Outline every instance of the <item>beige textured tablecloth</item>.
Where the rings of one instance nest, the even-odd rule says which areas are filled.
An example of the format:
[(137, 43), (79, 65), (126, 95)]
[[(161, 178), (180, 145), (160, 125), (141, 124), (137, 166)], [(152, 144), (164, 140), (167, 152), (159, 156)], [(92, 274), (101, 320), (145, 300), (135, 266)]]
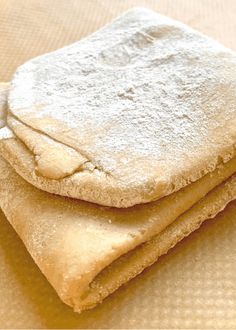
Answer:
[[(0, 214), (0, 328), (135, 328), (178, 329), (236, 329), (236, 202), (234, 202), (219, 216), (205, 224), (196, 232), (186, 239), (149, 269), (105, 300), (102, 305), (81, 315), (76, 314), (68, 307), (62, 303), (32, 260), (20, 240), (2, 214)], [(0, 82), (9, 80), (16, 67), (31, 57), (47, 52), (75, 41), (95, 30), (123, 11), (133, 6), (146, 6), (159, 12), (180, 20), (220, 41), (225, 45), (236, 50), (236, 1), (231, 0), (91, 0), (0, 0)]]

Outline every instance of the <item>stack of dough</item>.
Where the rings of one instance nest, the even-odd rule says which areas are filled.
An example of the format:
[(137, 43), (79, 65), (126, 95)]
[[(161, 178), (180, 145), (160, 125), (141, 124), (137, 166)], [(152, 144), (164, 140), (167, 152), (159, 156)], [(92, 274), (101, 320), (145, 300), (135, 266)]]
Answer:
[(79, 312), (94, 306), (119, 287), (153, 263), (179, 241), (201, 225), (203, 221), (213, 217), (236, 197), (236, 128), (236, 54), (216, 42), (180, 23), (142, 8), (134, 8), (91, 36), (64, 48), (31, 60), (18, 68), (10, 84), (0, 84), (0, 154), (0, 206), (37, 264), (63, 301)]

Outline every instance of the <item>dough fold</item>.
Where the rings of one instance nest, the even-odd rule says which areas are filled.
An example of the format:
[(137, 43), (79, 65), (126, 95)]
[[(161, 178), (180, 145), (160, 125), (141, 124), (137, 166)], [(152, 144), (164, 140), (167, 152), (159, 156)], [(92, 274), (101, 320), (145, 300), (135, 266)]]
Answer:
[(159, 256), (165, 253), (179, 241), (201, 225), (203, 221), (214, 216), (236, 197), (236, 183), (235, 176), (231, 176), (235, 171), (235, 159), (204, 177), (200, 180), (177, 192), (158, 201), (126, 209), (117, 209), (104, 207), (89, 203), (53, 195), (40, 190), (23, 180), (11, 167), (6, 161), (0, 158), (0, 205), (7, 218), (23, 241), (29, 252), (41, 270), (55, 289), (62, 300), (78, 312), (93, 307), (116, 289), (138, 274), (145, 268), (157, 260)]
[[(11, 155), (15, 158), (20, 157), (24, 165), (25, 179), (40, 188), (46, 191), (103, 205), (121, 208), (157, 200), (178, 190), (199, 179), (206, 174), (213, 171), (221, 163), (227, 162), (235, 156), (236, 128), (236, 54), (218, 43), (181, 23), (143, 8), (135, 8), (125, 13), (99, 31), (80, 41), (51, 53), (37, 57), (20, 66), (14, 74), (9, 91), (7, 125), (21, 142), (25, 144), (32, 154), (32, 166), (28, 165), (23, 155)], [(19, 161), (11, 161), (12, 166)]]
[(13, 78), (12, 85), (0, 83), (0, 206), (36, 263), (63, 301), (79, 312), (94, 307), (122, 285), (140, 273), (181, 240), (195, 230), (206, 220), (213, 217), (225, 208), (228, 203), (236, 198), (236, 133), (235, 129), (236, 107), (236, 57), (235, 53), (182, 24), (145, 9), (132, 9), (103, 29), (75, 44), (32, 60), (19, 67)]

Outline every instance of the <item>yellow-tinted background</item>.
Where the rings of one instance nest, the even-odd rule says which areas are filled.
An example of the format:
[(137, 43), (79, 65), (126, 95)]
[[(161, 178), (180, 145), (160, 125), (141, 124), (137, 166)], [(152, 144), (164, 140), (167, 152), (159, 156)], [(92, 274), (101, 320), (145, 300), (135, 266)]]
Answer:
[(56, 49), (65, 45), (76, 41), (94, 31), (127, 9), (134, 6), (146, 6), (166, 15), (179, 20), (221, 41), (223, 44), (236, 50), (236, 0), (0, 0), (0, 80), (9, 80), (16, 67), (28, 59), (43, 53)]
[[(56, 294), (30, 257), (20, 240), (2, 214), (0, 212), (0, 328), (118, 328), (225, 329), (236, 329), (236, 202), (230, 205), (221, 215), (205, 224), (196, 232), (182, 242), (167, 255), (161, 258), (156, 264), (104, 301), (104, 303), (95, 309), (78, 315), (60, 301)], [(225, 45), (236, 50), (236, 0), (80, 0), (0, 0), (0, 81), (8, 81), (17, 66), (32, 57), (55, 49), (75, 41), (95, 30), (123, 11), (133, 6), (143, 5), (180, 20), (220, 41)]]

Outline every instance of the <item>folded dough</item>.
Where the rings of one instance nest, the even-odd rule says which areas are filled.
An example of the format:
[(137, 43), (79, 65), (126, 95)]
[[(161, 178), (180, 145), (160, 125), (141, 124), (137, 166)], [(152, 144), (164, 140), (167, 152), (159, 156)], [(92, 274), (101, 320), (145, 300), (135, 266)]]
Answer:
[[(194, 230), (206, 219), (215, 215), (231, 200), (235, 198), (236, 188), (236, 177), (228, 178), (236, 172), (236, 158), (218, 166), (214, 172), (210, 172), (202, 178), (179, 191), (157, 201), (144, 205), (137, 205), (131, 208), (123, 209), (110, 208), (49, 194), (30, 185), (14, 172), (10, 165), (0, 158), (0, 205), (8, 219), (23, 241), (34, 259), (64, 302), (74, 307), (77, 312), (93, 307), (121, 285), (139, 273), (180, 240)], [(1, 131), (5, 137), (0, 144), (1, 151), (9, 162), (23, 177), (34, 171), (34, 156), (26, 146), (13, 134), (5, 127)], [(22, 124), (21, 131), (24, 137), (26, 127)], [(14, 125), (14, 117), (11, 124)]]
[[(9, 96), (9, 111), (7, 124), (17, 137), (13, 147), (10, 142), (2, 148), (2, 155), (9, 160), (18, 173), (34, 185), (46, 191), (110, 206), (126, 207), (155, 200), (174, 192), (214, 170), (219, 163), (226, 162), (235, 156), (236, 92), (236, 57), (234, 52), (180, 23), (146, 9), (137, 8), (129, 11), (93, 35), (67, 47), (31, 60), (19, 67), (13, 78)], [(21, 155), (21, 141), (25, 144), (32, 156), (25, 158), (24, 151)]]
[(7, 102), (6, 102), (10, 85), (9, 83), (0, 83), (0, 128), (4, 127), (6, 123), (7, 109)]
[[(36, 263), (55, 289), (62, 300), (77, 311), (81, 311), (92, 307), (102, 300), (121, 285), (139, 273), (180, 240), (194, 230), (206, 219), (212, 217), (224, 208), (227, 203), (236, 197), (236, 176), (229, 177), (235, 172), (236, 164), (236, 158), (200, 179), (177, 192), (158, 201), (125, 209), (110, 208), (50, 194), (36, 188), (25, 181), (18, 175), (6, 161), (0, 158), (0, 205), (7, 218), (23, 241)], [(213, 188), (225, 179), (217, 188)]]
[[(0, 158), (0, 206), (39, 267), (53, 286), (62, 300), (79, 312), (94, 306), (124, 283), (133, 278), (184, 237), (200, 226), (203, 221), (214, 216), (236, 197), (235, 116), (235, 84), (236, 59), (235, 54), (217, 43), (177, 22), (143, 9), (136, 9), (128, 12), (100, 31), (78, 43), (27, 62), (17, 70), (10, 89), (7, 125), (0, 130), (0, 151), (4, 158)], [(2, 123), (6, 120), (7, 85), (0, 87), (0, 111)], [(139, 204), (129, 208), (112, 208), (50, 194), (46, 191), (116, 207), (126, 207)]]

